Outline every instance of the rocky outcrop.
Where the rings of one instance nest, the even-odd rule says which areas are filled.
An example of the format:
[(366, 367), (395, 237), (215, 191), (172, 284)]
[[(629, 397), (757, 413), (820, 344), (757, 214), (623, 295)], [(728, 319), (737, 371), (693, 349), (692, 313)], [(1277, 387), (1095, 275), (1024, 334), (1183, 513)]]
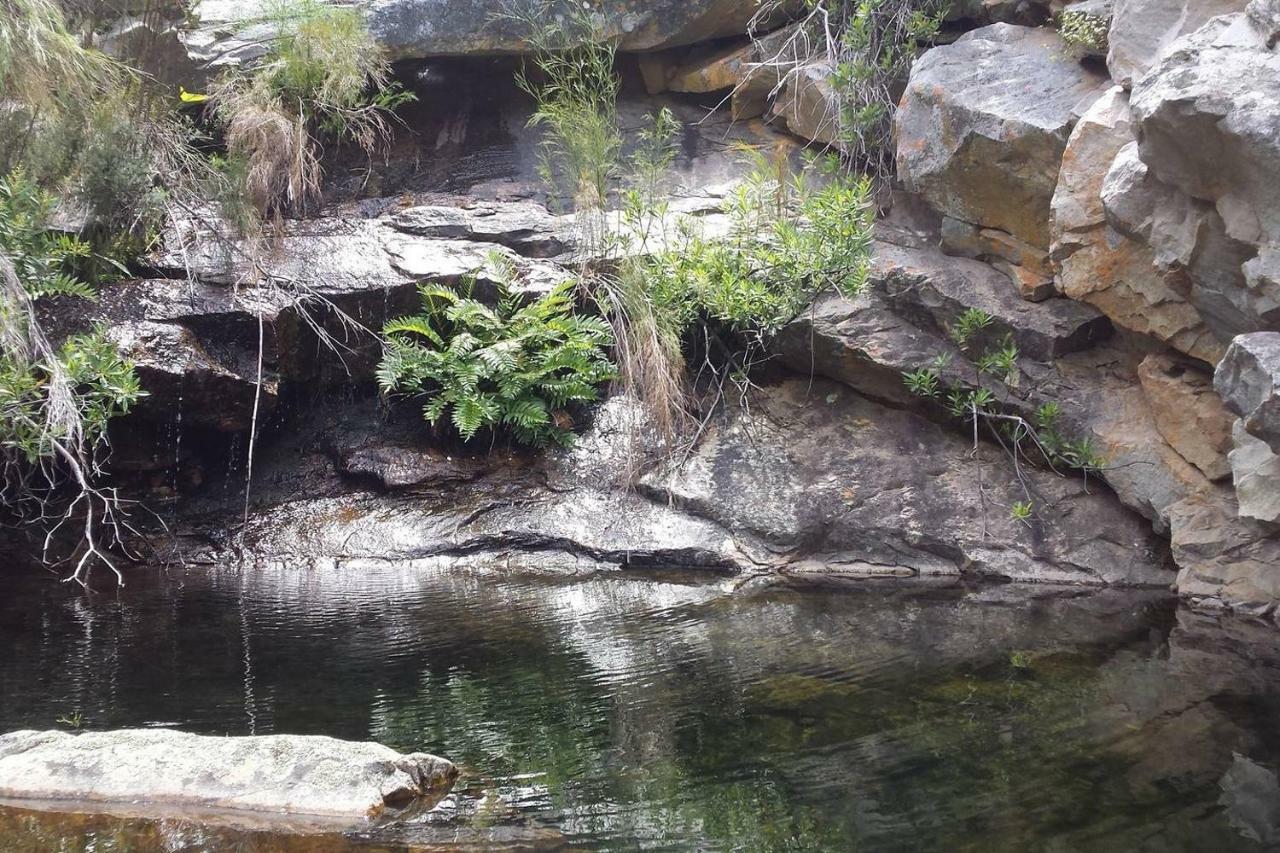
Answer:
[(1280, 452), (1280, 333), (1269, 332), (1243, 335), (1235, 339), (1217, 368), (1214, 379), (1215, 387), (1228, 407), (1243, 419), (1243, 426), (1248, 433), (1268, 443), (1273, 451)]
[[(261, 562), (358, 565), (361, 560), (408, 561), (420, 566), (499, 565), (537, 571), (578, 572), (630, 566), (699, 567), (816, 581), (882, 576), (971, 575), (1056, 583), (1161, 586), (1172, 581), (1160, 543), (1138, 519), (1119, 511), (1115, 498), (1076, 479), (1030, 469), (1019, 474), (994, 448), (974, 454), (967, 440), (920, 416), (888, 408), (833, 382), (795, 378), (764, 385), (744, 408), (733, 407), (709, 424), (706, 435), (684, 465), (650, 471), (633, 492), (618, 477), (629, 465), (649, 468), (621, 427), (635, 414), (625, 398), (612, 399), (572, 450), (531, 465), (513, 461), (478, 472), (474, 463), (459, 459), (456, 477), (435, 476), (414, 490), (395, 480), (398, 494), (338, 489), (325, 498), (323, 488), (287, 486), (252, 518), (243, 545)], [(1025, 521), (1011, 516), (1013, 502), (1031, 502), (1033, 515)], [(218, 546), (211, 551), (187, 550), (188, 559), (220, 560)]]
[(1156, 180), (1191, 199), (1210, 204), (1223, 226), (1220, 234), (1200, 228), (1195, 245), (1196, 254), (1209, 259), (1206, 274), (1193, 276), (1193, 300), (1219, 337), (1227, 339), (1244, 332), (1274, 327), (1280, 320), (1280, 288), (1276, 286), (1275, 258), (1280, 242), (1280, 205), (1268, 188), (1280, 183), (1280, 55), (1266, 47), (1265, 39), (1243, 14), (1218, 18), (1179, 42), (1135, 84), (1131, 104), (1139, 136), (1141, 159)]
[(1049, 212), (1067, 139), (1079, 115), (1105, 90), (1104, 78), (1078, 64), (1054, 32), (1000, 24), (967, 33), (953, 44), (931, 49), (916, 62), (895, 120), (898, 173), (907, 188), (923, 195), (935, 208), (958, 220), (1001, 231), (1042, 250), (1050, 247)]
[[(570, 16), (582, 14), (582, 5), (558, 0), (512, 3), (507, 0), (368, 0), (357, 4), (365, 10), (371, 31), (395, 59), (523, 53), (529, 50), (530, 29), (523, 17), (542, 25), (565, 26)], [(617, 40), (624, 51), (648, 51), (744, 33), (759, 8), (755, 0), (625, 0), (589, 10), (592, 23), (603, 37)], [(199, 26), (186, 36), (187, 48), (195, 58), (216, 64), (242, 61), (260, 54), (268, 26), (260, 22), (264, 5), (260, 0), (198, 0), (192, 11)]]
[(1128, 89), (1161, 57), (1178, 38), (1196, 31), (1213, 17), (1243, 10), (1247, 0), (1116, 0), (1108, 38), (1109, 46), (1107, 65), (1113, 80)]
[[(1145, 175), (1145, 166), (1137, 159), (1127, 95), (1117, 86), (1098, 99), (1079, 121), (1066, 144), (1051, 208), (1052, 257), (1057, 266), (1057, 286), (1065, 296), (1093, 304), (1119, 326), (1160, 339), (1177, 349), (1212, 364), (1222, 353), (1222, 344), (1206, 326), (1198, 311), (1181, 295), (1182, 277), (1170, 264), (1161, 269), (1151, 245), (1153, 241), (1151, 218), (1169, 215), (1166, 205), (1146, 204), (1144, 223), (1137, 223), (1135, 188)], [(1124, 224), (1117, 228), (1117, 206), (1129, 204)]]
[(433, 808), (450, 790), (459, 772), (450, 762), (424, 753), (402, 754), (376, 743), (358, 743), (317, 736), (206, 737), (161, 728), (82, 733), (21, 731), (0, 735), (0, 796), (8, 799), (105, 803), (147, 803), (159, 809), (183, 806), (223, 811), (301, 815), (354, 825), (372, 820), (409, 816)]

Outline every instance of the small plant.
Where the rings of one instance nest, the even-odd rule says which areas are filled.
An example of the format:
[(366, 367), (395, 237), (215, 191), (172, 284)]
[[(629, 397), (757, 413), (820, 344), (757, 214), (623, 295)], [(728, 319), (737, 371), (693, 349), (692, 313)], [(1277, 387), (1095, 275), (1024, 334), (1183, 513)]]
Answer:
[(1068, 45), (1092, 54), (1105, 54), (1108, 49), (1108, 23), (1105, 18), (1083, 11), (1068, 10), (1061, 14), (1059, 20), (1059, 34)]
[(1031, 669), (1033, 662), (1032, 654), (1024, 650), (1015, 650), (1010, 653), (1009, 663), (1011, 667), (1018, 670), (1026, 670)]
[[(950, 0), (804, 0), (801, 19), (780, 46), (774, 42), (770, 54), (764, 57), (761, 66), (778, 70), (780, 82), (775, 92), (782, 93), (788, 80), (820, 61), (832, 69), (829, 81), (836, 95), (831, 114), (821, 118), (820, 125), (832, 129), (842, 152), (859, 168), (881, 180), (891, 178), (893, 169), (892, 119), (899, 87), (921, 49), (935, 39), (951, 5)], [(762, 0), (756, 22), (762, 22), (781, 12), (790, 12), (797, 5), (786, 0)]]
[(1032, 517), (1033, 513), (1033, 503), (1030, 501), (1015, 501), (1011, 507), (1011, 518), (1017, 521), (1028, 523)]
[(244, 191), (260, 214), (278, 216), (300, 212), (319, 195), (322, 177), (319, 140), (325, 137), (352, 142), (370, 154), (389, 139), (388, 117), (397, 106), (414, 97), (390, 83), (390, 64), (368, 29), (358, 9), (311, 0), (285, 0), (269, 6), (263, 19), (276, 31), (266, 57), (251, 67), (230, 71), (211, 89), (210, 100), (225, 129), (230, 157), (243, 162)]
[(58, 717), (55, 722), (70, 729), (78, 731), (83, 727), (84, 719), (83, 714), (79, 711), (75, 711)]
[(573, 308), (574, 281), (566, 281), (536, 300), (524, 301), (506, 285), (511, 271), (499, 271), (500, 297), (494, 308), (470, 297), (470, 284), (460, 292), (444, 287), (422, 286), (423, 313), (391, 321), (384, 329), (385, 350), (377, 376), (384, 393), (409, 394), (424, 399), (423, 418), (433, 426), (447, 421), (466, 442), (483, 431), (507, 431), (520, 443), (536, 447), (573, 442), (571, 408), (597, 400), (600, 386), (614, 377), (615, 371), (605, 352), (613, 341), (607, 324), (598, 318), (577, 315)]

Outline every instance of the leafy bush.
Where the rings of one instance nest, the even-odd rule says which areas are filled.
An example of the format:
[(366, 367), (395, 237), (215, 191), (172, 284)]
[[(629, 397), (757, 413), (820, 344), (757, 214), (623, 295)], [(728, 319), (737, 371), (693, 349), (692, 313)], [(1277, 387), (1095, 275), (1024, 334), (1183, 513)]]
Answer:
[(1068, 11), (1061, 13), (1059, 21), (1059, 32), (1065, 42), (1069, 45), (1091, 53), (1105, 54), (1108, 48), (1108, 23), (1104, 18), (1081, 11)]
[(425, 286), (420, 289), (425, 308), (424, 313), (391, 321), (384, 329), (385, 349), (378, 376), (383, 391), (424, 397), (423, 418), (434, 426), (447, 419), (464, 440), (470, 441), (483, 430), (508, 431), (518, 442), (536, 447), (573, 442), (572, 422), (568, 408), (597, 400), (599, 386), (616, 375), (605, 349), (613, 343), (608, 325), (598, 318), (575, 314), (572, 281), (566, 281), (535, 301), (527, 302), (504, 286), (495, 308), (468, 296), (469, 286), (460, 293), (447, 287)]
[(389, 137), (388, 115), (395, 107), (413, 97), (390, 83), (390, 63), (369, 31), (358, 8), (328, 5), (320, 0), (289, 0), (269, 6), (265, 18), (275, 32), (266, 57), (251, 67), (234, 69), (223, 76), (210, 95), (216, 114), (225, 125), (229, 154), (243, 163), (244, 191), (260, 214), (277, 216), (300, 211), (319, 194), (322, 176), (318, 138), (326, 137), (353, 142), (370, 154)]
[(0, 293), (0, 338), (5, 345), (0, 355), (0, 446), (30, 463), (55, 454), (57, 444), (97, 443), (111, 418), (126, 411), (142, 394), (135, 375), (100, 331), (70, 337), (56, 353), (45, 342), (31, 306), (35, 299), (48, 296), (94, 297), (93, 287), (76, 275), (76, 265), (92, 254), (89, 246), (78, 238), (48, 230), (48, 220), (58, 200), (36, 186), (22, 171), (16, 171), (0, 180), (0, 253), (7, 257), (9, 277)]
[(703, 318), (749, 338), (767, 338), (793, 319), (818, 294), (830, 288), (851, 297), (864, 287), (869, 267), (871, 231), (874, 216), (869, 180), (843, 175), (827, 161), (825, 185), (813, 190), (807, 181), (773, 177), (758, 169), (754, 180), (739, 188), (725, 205), (735, 224), (729, 239), (709, 239), (696, 236), (644, 262), (654, 304), (681, 330)]
[[(775, 45), (764, 61), (780, 72), (784, 81), (819, 61), (831, 67), (831, 82), (837, 98), (832, 113), (823, 122), (836, 130), (840, 148), (858, 167), (879, 178), (890, 178), (893, 168), (892, 120), (898, 88), (921, 49), (936, 36), (952, 0), (804, 0), (805, 15), (781, 46)], [(793, 8), (789, 0), (762, 0), (759, 20)]]

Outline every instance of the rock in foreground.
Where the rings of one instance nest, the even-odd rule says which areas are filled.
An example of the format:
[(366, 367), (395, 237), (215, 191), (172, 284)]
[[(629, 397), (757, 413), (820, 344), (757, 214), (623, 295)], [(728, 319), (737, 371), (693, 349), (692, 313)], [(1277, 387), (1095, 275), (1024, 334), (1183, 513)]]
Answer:
[(354, 822), (382, 817), (400, 817), (432, 808), (449, 792), (459, 771), (445, 759), (421, 753), (403, 754), (380, 744), (344, 741), (320, 736), (207, 737), (160, 728), (83, 733), (19, 731), (0, 736), (0, 798), (110, 803), (140, 801), (160, 807), (185, 806), (237, 812), (280, 813)]

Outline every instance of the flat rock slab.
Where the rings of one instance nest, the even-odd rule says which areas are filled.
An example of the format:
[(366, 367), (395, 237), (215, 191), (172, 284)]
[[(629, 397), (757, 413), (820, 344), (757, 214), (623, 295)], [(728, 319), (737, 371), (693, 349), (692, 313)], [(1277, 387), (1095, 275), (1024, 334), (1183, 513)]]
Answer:
[(180, 806), (221, 811), (299, 815), (351, 823), (387, 817), (403, 817), (433, 808), (449, 791), (459, 772), (451, 762), (424, 753), (402, 754), (381, 744), (344, 741), (322, 736), (275, 735), (252, 737), (210, 737), (163, 729), (137, 729), (75, 734), (59, 731), (18, 731), (0, 736), (0, 798), (16, 800), (151, 804), (162, 810)]

